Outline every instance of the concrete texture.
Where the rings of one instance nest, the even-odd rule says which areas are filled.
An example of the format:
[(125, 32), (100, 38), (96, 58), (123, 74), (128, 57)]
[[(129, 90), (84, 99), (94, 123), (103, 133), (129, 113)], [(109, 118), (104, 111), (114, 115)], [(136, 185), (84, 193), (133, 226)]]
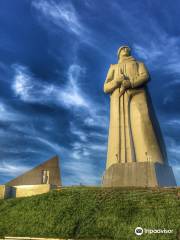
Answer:
[(41, 164), (29, 171), (25, 173), (6, 183), (7, 186), (29, 185), (44, 184), (44, 171), (46, 170), (48, 173), (48, 179), (46, 183), (53, 185), (60, 186), (61, 184), (61, 179), (59, 165), (59, 160), (57, 156), (56, 156)]
[(52, 189), (56, 189), (56, 187), (55, 185), (45, 184), (40, 184), (38, 185), (26, 185), (10, 186), (0, 185), (0, 199), (12, 198), (25, 197), (42, 194), (45, 193), (49, 192)]
[(134, 163), (120, 163), (111, 165), (105, 172), (105, 173), (102, 180), (102, 186), (105, 187), (123, 187), (127, 186), (146, 187), (165, 187), (176, 186), (176, 182), (173, 173), (172, 168), (169, 166), (164, 164), (147, 162), (136, 162)]
[(4, 185), (0, 185), (0, 199), (2, 199), (9, 198), (11, 194), (11, 187)]
[(17, 197), (15, 198), (21, 197), (25, 197), (41, 194), (49, 192), (51, 189), (55, 188), (55, 187), (49, 184), (42, 184), (38, 185), (25, 185), (17, 186), (13, 186), (12, 189), (11, 197)]
[(106, 169), (103, 179), (103, 186), (148, 186), (152, 187), (157, 186), (175, 186), (176, 184), (174, 176), (171, 168), (168, 164), (165, 147), (157, 119), (156, 119), (149, 93), (146, 86), (150, 78), (148, 71), (145, 65), (131, 56), (131, 49), (127, 46), (121, 46), (118, 51), (118, 64), (111, 64), (104, 84), (104, 92), (110, 95), (110, 117), (108, 143)]
[(150, 79), (148, 71), (145, 65), (131, 56), (130, 50), (126, 45), (118, 50), (118, 55), (119, 59), (117, 64), (111, 64), (104, 85), (104, 92), (110, 95), (110, 118), (109, 129), (108, 146), (106, 168), (107, 169), (113, 164), (118, 163), (141, 162), (155, 162), (164, 163), (165, 159), (162, 146), (160, 136), (157, 132), (152, 114), (152, 105), (149, 100), (146, 85)]

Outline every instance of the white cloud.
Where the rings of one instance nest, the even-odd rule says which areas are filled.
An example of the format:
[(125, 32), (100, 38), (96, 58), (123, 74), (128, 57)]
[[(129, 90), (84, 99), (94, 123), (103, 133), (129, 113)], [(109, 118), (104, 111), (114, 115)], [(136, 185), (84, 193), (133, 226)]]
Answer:
[(85, 69), (76, 64), (71, 64), (67, 73), (68, 78), (68, 82), (63, 86), (52, 84), (46, 83), (39, 79), (34, 77), (32, 73), (30, 72), (28, 68), (20, 65), (14, 65), (13, 67), (15, 71), (14, 80), (13, 79), (12, 89), (17, 97), (19, 97), (22, 101), (29, 102), (35, 102), (45, 104), (53, 103), (58, 105), (62, 105), (68, 108), (73, 107), (83, 107), (88, 108), (88, 98), (84, 96), (83, 92), (81, 90), (78, 85), (78, 81), (82, 78), (85, 73)]
[[(84, 124), (91, 127), (100, 127), (104, 129), (107, 129), (108, 123), (109, 123), (108, 114), (107, 115), (108, 111), (108, 106), (105, 106), (98, 104), (97, 103), (96, 107), (92, 107), (90, 111), (90, 115), (84, 118)], [(105, 110), (103, 114), (101, 113), (100, 115), (101, 110)]]
[(106, 153), (107, 149), (107, 147), (105, 143), (103, 144), (99, 144), (95, 143), (97, 144), (89, 144), (88, 148), (91, 150), (95, 151), (100, 152)]
[(166, 137), (165, 139), (166, 141), (166, 145), (168, 146), (167, 148), (168, 158), (171, 164), (175, 165), (179, 165), (180, 163), (180, 144), (179, 146), (178, 142), (176, 142), (175, 138), (170, 137)]
[(17, 176), (27, 171), (28, 169), (29, 171), (29, 167), (26, 166), (16, 162), (15, 164), (9, 161), (8, 162), (8, 163), (4, 161), (1, 161), (0, 164), (0, 175), (6, 176), (13, 177)]
[(12, 122), (18, 121), (16, 122), (20, 121), (24, 121), (26, 118), (26, 116), (21, 113), (20, 113), (12, 108), (9, 103), (4, 102), (1, 98), (0, 107), (0, 121), (6, 122), (7, 121), (9, 122), (14, 121)]
[(179, 64), (180, 55), (179, 38), (177, 37), (172, 37), (162, 31), (160, 31), (160, 33), (156, 35), (156, 37), (146, 44), (141, 45), (137, 44), (133, 44), (133, 49), (137, 55), (141, 58), (145, 60), (145, 61), (149, 66), (150, 64), (152, 70), (157, 68), (167, 74), (175, 74), (175, 73), (180, 75), (180, 62)]
[[(90, 136), (101, 139), (106, 140), (107, 140), (107, 136), (108, 132), (106, 133), (104, 133), (96, 132), (93, 131), (89, 133), (89, 137)], [(108, 124), (106, 127), (107, 130), (108, 126)]]
[[(14, 65), (13, 67), (15, 72), (14, 75), (14, 77), (12, 85), (12, 89), (17, 97), (19, 97), (22, 101), (29, 102), (43, 101), (43, 98), (45, 94), (45, 91), (43, 91), (47, 88), (42, 84), (41, 84), (39, 80), (34, 78), (28, 68), (20, 65)], [(44, 92), (43, 96), (39, 93), (43, 92), (42, 93)], [(39, 94), (39, 99), (38, 97)]]
[(71, 134), (77, 136), (82, 142), (86, 142), (87, 140), (87, 133), (86, 132), (81, 130), (71, 121), (70, 124), (70, 128)]
[(148, 48), (141, 46), (137, 44), (135, 44), (133, 45), (133, 49), (138, 56), (146, 60), (147, 62), (157, 60), (159, 56), (161, 56), (163, 54), (162, 50), (157, 47), (159, 46), (157, 46), (153, 43), (152, 42)]
[(174, 157), (174, 159), (172, 160), (176, 161), (180, 161), (180, 157), (179, 159), (180, 153), (180, 146), (174, 145), (175, 144), (172, 145), (167, 148), (167, 149), (170, 155)]
[(84, 77), (85, 73), (85, 68), (83, 68), (76, 64), (72, 64), (69, 68), (67, 73), (69, 82), (67, 84), (59, 93), (57, 97), (57, 100), (58, 98), (60, 102), (62, 101), (66, 106), (75, 107), (73, 106), (84, 107), (89, 108), (90, 103), (88, 103), (88, 98), (81, 90), (77, 81)]
[[(134, 52), (139, 58), (144, 60), (151, 68), (151, 70), (161, 69), (162, 72), (169, 74), (176, 73), (180, 74), (180, 63), (179, 61), (180, 57), (180, 53), (179, 36), (173, 36), (168, 33), (164, 30), (156, 17), (152, 18), (152, 13), (146, 12), (146, 16), (143, 22), (141, 18), (136, 18), (136, 14), (141, 14), (139, 8), (136, 8), (134, 14), (130, 14), (126, 6), (122, 7), (124, 4), (114, 1), (110, 6), (114, 12), (119, 13), (119, 19), (123, 24), (124, 28), (123, 29), (129, 32), (129, 36), (133, 35), (132, 36), (135, 40), (132, 46), (132, 53)], [(119, 27), (115, 25), (114, 27), (119, 33)], [(143, 31), (148, 27), (148, 31)]]
[(32, 1), (32, 6), (37, 10), (38, 10), (41, 15), (48, 21), (53, 24), (57, 27), (63, 29), (64, 31), (68, 31), (75, 34), (75, 35), (79, 36), (83, 35), (88, 34), (87, 30), (85, 28), (82, 23), (79, 19), (79, 17), (75, 9), (71, 3), (69, 2), (64, 2), (58, 3), (54, 1), (50, 0), (41, 0), (37, 1)]
[[(52, 0), (33, 0), (32, 2), (32, 6), (36, 11), (36, 16), (39, 21), (40, 24), (47, 29), (48, 32), (59, 34), (61, 36), (63, 31), (64, 32), (74, 34), (77, 38), (73, 40), (76, 41), (77, 47), (80, 43), (84, 43), (92, 47), (101, 52), (102, 55), (106, 54), (102, 49), (102, 48), (97, 40), (97, 32), (96, 33), (96, 39), (93, 35), (93, 29), (92, 29), (87, 25), (89, 24), (85, 24), (85, 20), (82, 16), (81, 12), (78, 12), (74, 6), (70, 1), (60, 1), (60, 2)], [(86, 5), (85, 1), (83, 5)]]
[(44, 137), (44, 139), (42, 136), (38, 136), (41, 134), (39, 133), (37, 133), (36, 136), (27, 136), (27, 138), (32, 140), (35, 141), (42, 143), (44, 145), (49, 148), (53, 151), (55, 152), (53, 153), (61, 156), (62, 155), (66, 155), (68, 150), (61, 146), (61, 143), (57, 143), (49, 140), (46, 140), (48, 139)]
[(180, 127), (180, 119), (169, 119), (171, 120), (167, 120), (165, 123), (166, 125), (173, 126), (177, 128), (178, 127)]
[[(15, 95), (25, 102), (47, 104), (54, 104), (59, 106), (63, 106), (71, 111), (81, 111), (81, 116), (85, 125), (92, 127), (99, 127), (107, 129), (108, 123), (108, 119), (107, 114), (108, 110), (108, 106), (102, 115), (102, 111), (105, 107), (95, 102), (81, 89), (80, 82), (82, 82), (82, 79), (85, 79), (86, 69), (77, 64), (73, 64), (69, 66), (67, 73), (67, 81), (65, 85), (60, 85), (47, 83), (37, 78), (30, 72), (28, 68), (17, 64), (13, 65), (14, 71), (14, 77), (12, 85), (12, 89)], [(3, 110), (3, 106), (1, 106), (0, 111)], [(84, 136), (81, 134), (81, 138)], [(77, 134), (77, 128), (76, 131)]]
[(23, 101), (27, 101), (29, 100), (31, 91), (35, 90), (32, 88), (34, 88), (33, 84), (31, 80), (31, 76), (28, 73), (28, 69), (22, 66), (17, 65), (16, 67), (15, 65), (15, 71), (16, 71), (12, 88), (18, 97), (19, 96)]
[[(14, 76), (12, 85), (12, 89), (15, 95), (23, 101), (25, 102), (29, 102), (45, 104), (54, 104), (65, 107), (72, 113), (78, 116), (79, 121), (81, 122), (80, 126), (76, 125), (76, 121), (70, 123), (70, 133), (76, 137), (76, 140), (72, 144), (72, 148), (66, 148), (62, 147), (60, 142), (56, 142), (49, 140), (48, 136), (42, 135), (39, 131), (33, 132), (31, 128), (27, 135), (27, 139), (39, 142), (49, 149), (63, 158), (63, 169), (68, 172), (68, 176), (70, 175), (74, 176), (72, 180), (68, 177), (68, 179), (63, 179), (64, 184), (70, 183), (79, 184), (77, 183), (92, 184), (98, 183), (100, 180), (99, 176), (96, 176), (96, 167), (93, 162), (93, 158), (104, 155), (105, 157), (106, 146), (102, 144), (91, 142), (88, 139), (88, 133), (83, 130), (82, 126), (95, 127), (99, 127), (104, 129), (108, 129), (108, 120), (107, 116), (103, 116), (102, 112), (105, 107), (100, 104), (95, 102), (82, 90), (81, 85), (82, 80), (85, 79), (86, 69), (77, 64), (70, 65), (66, 76), (67, 82), (63, 85), (59, 84), (49, 84), (34, 76), (27, 67), (25, 67), (17, 64), (13, 66), (14, 70)], [(99, 137), (105, 139), (104, 135), (98, 133), (90, 134), (91, 137)]]

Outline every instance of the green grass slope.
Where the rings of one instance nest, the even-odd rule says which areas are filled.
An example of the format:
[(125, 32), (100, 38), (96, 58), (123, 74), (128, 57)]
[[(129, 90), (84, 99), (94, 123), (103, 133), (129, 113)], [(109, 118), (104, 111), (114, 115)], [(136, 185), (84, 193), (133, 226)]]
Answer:
[[(73, 187), (56, 191), (54, 190), (49, 193), (31, 197), (15, 199), (0, 200), (0, 236), (28, 236), (37, 237), (70, 238), (103, 239), (121, 239), (125, 240), (142, 239), (177, 239), (177, 233), (180, 228), (180, 202), (177, 189), (157, 189), (113, 188)], [(134, 234), (134, 229), (138, 226), (151, 229), (173, 229), (174, 234), (143, 234), (140, 238)]]

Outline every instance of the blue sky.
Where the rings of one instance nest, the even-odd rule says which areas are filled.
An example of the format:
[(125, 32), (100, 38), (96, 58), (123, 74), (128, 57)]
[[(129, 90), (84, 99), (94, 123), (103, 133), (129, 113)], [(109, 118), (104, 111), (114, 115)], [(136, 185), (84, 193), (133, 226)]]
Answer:
[(5, 182), (55, 155), (60, 157), (63, 185), (88, 184), (92, 185), (99, 184), (105, 167), (109, 117), (109, 97), (103, 93), (103, 85), (109, 65), (117, 61), (116, 52), (119, 46), (126, 44), (131, 46), (133, 56), (145, 63), (151, 75), (151, 81), (149, 87), (157, 117), (159, 121), (167, 149), (169, 162), (173, 168), (178, 184), (180, 184), (180, 46), (180, 33), (179, 16), (180, 4), (179, 0), (170, 1), (156, 0), (135, 1), (115, 0), (111, 1), (107, 0), (100, 1), (92, 0), (56, 0), (1, 0), (0, 5), (0, 146), (1, 150), (0, 165), (0, 184)]

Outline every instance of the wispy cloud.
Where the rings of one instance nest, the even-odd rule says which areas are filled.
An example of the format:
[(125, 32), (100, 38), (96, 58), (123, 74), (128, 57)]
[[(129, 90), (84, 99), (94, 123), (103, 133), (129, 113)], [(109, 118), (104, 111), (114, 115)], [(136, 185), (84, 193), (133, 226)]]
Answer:
[(69, 68), (67, 73), (68, 81), (64, 86), (60, 85), (50, 84), (42, 81), (42, 80), (35, 77), (33, 75), (28, 68), (20, 65), (14, 65), (13, 67), (15, 72), (12, 87), (13, 92), (14, 91), (15, 95), (25, 102), (29, 102), (45, 104), (54, 104), (63, 106), (68, 108), (73, 106), (74, 107), (88, 107), (87, 98), (83, 97), (84, 94), (78, 86), (78, 81), (83, 74), (85, 73), (85, 69), (81, 68), (78, 64), (72, 64)]
[[(107, 114), (107, 107), (106, 110), (101, 103), (94, 102), (94, 100), (81, 89), (80, 82), (85, 79), (86, 75), (86, 69), (77, 64), (73, 64), (69, 66), (66, 77), (67, 81), (64, 85), (62, 84), (52, 84), (45, 82), (40, 79), (35, 77), (26, 66), (17, 65), (13, 65), (14, 71), (14, 76), (12, 84), (12, 89), (16, 97), (24, 102), (31, 103), (39, 103), (47, 105), (56, 104), (54, 105), (62, 106), (72, 111), (76, 110), (81, 112), (84, 124), (91, 127), (96, 126), (104, 128), (107, 128), (108, 123), (108, 119), (107, 115), (101, 112), (105, 110)], [(3, 105), (0, 109), (3, 111)]]
[[(180, 55), (179, 36), (173, 35), (169, 32), (167, 32), (157, 16), (151, 11), (146, 10), (146, 15), (143, 16), (143, 20), (137, 16), (142, 14), (142, 9), (146, 6), (140, 2), (134, 5), (133, 14), (129, 9), (127, 5), (119, 2), (115, 1), (111, 4), (109, 4), (111, 8), (115, 13), (119, 13), (118, 21), (122, 23), (124, 32), (128, 34), (134, 41), (132, 45), (132, 49), (138, 57), (146, 62), (151, 68), (151, 70), (156, 70), (158, 69), (164, 72), (162, 73), (173, 74), (177, 73), (180, 74), (180, 61), (179, 63)], [(168, 11), (165, 10), (162, 15), (167, 18), (169, 14)], [(116, 26), (119, 33), (119, 26), (115, 24), (115, 28)]]
[(180, 128), (180, 119), (178, 118), (175, 118), (165, 121), (165, 124), (176, 128), (176, 129)]
[(104, 106), (103, 106), (99, 104), (99, 106), (97, 103), (97, 108), (91, 110), (91, 115), (86, 117), (85, 119), (84, 117), (84, 124), (90, 127), (99, 127), (104, 129), (108, 129), (107, 128), (109, 121), (107, 113), (108, 113), (108, 109), (107, 105), (104, 114), (100, 114), (98, 113), (98, 109), (100, 109), (100, 108), (104, 110)]
[(166, 33), (161, 31), (159, 35), (158, 35), (147, 44), (141, 44), (143, 45), (136, 44), (132, 45), (135, 52), (140, 58), (145, 60), (149, 65), (151, 65), (152, 70), (157, 68), (167, 74), (180, 74), (180, 61), (179, 63), (180, 55), (180, 48), (178, 42), (179, 42), (179, 38), (170, 36)]
[(35, 137), (30, 137), (35, 140), (33, 141), (37, 141), (42, 143), (47, 147), (48, 147), (53, 151), (54, 151), (55, 154), (61, 155), (65, 154), (66, 150), (65, 148), (61, 146), (61, 143), (58, 143), (51, 140), (48, 140), (44, 138), (37, 136)]
[[(172, 31), (167, 31), (171, 21), (167, 20), (168, 25), (161, 23), (167, 8), (160, 11), (148, 1), (148, 3), (125, 3), (125, 1), (104, 1), (103, 4), (97, 1), (84, 0), (80, 2), (60, 0), (32, 0), (28, 6), (32, 6), (31, 11), (27, 8), (29, 14), (22, 24), (15, 24), (13, 45), (6, 48), (8, 64), (14, 59), (22, 64), (13, 64), (11, 70), (7, 64), (0, 63), (0, 78), (4, 95), (13, 94), (14, 105), (5, 98), (0, 101), (0, 144), (3, 149), (0, 154), (6, 156), (10, 155), (8, 165), (7, 162), (0, 165), (3, 174), (7, 176), (21, 174), (17, 171), (15, 164), (19, 165), (18, 169), (25, 171), (23, 161), (28, 163), (43, 160), (47, 155), (58, 154), (62, 160), (61, 164), (64, 184), (94, 184), (100, 182), (100, 171), (104, 170), (107, 147), (106, 149), (109, 121), (108, 111), (109, 105), (104, 104), (102, 96), (98, 89), (97, 79), (104, 78), (106, 66), (114, 61), (116, 47), (125, 42), (132, 44), (132, 52), (140, 60), (146, 63), (150, 71), (158, 70), (159, 74), (155, 75), (162, 83), (161, 90), (165, 93), (158, 102), (164, 100), (164, 104), (174, 102), (175, 96), (164, 88), (179, 87), (180, 65), (179, 66), (180, 53), (179, 38), (173, 25)], [(170, 163), (174, 168), (177, 176), (179, 169), (180, 154), (179, 143), (176, 136), (174, 141), (168, 142), (167, 147)], [(169, 129), (177, 132), (179, 128), (179, 120), (173, 116), (164, 126), (169, 135), (173, 135)], [(29, 29), (28, 38), (17, 38), (25, 27)], [(8, 41), (8, 29), (4, 27), (7, 31), (7, 37), (2, 39), (4, 47)], [(44, 79), (52, 72), (55, 79)], [(33, 72), (32, 68), (38, 70), (38, 78)], [(165, 75), (172, 75), (169, 79), (162, 77)], [(7, 54), (13, 51), (13, 57)], [(16, 44), (17, 48), (11, 48)], [(166, 108), (166, 115), (169, 114)], [(33, 49), (38, 49), (37, 53)], [(24, 48), (25, 44), (28, 48)]]
[(81, 142), (86, 142), (87, 140), (87, 132), (81, 130), (76, 126), (74, 122), (71, 121), (70, 124), (70, 128), (71, 134), (77, 136), (79, 140), (83, 141)]
[(176, 138), (174, 138), (171, 136), (165, 138), (167, 147), (168, 158), (171, 164), (174, 165), (179, 165), (180, 163), (180, 145)]
[[(41, 22), (43, 17), (43, 24), (47, 23), (51, 23), (52, 24), (56, 27), (64, 31), (72, 33), (81, 38), (81, 41), (88, 41), (89, 31), (84, 26), (79, 16), (71, 2), (65, 2), (63, 1), (59, 2), (51, 0), (49, 1), (45, 0), (42, 0), (38, 1), (34, 1), (33, 0), (32, 5), (38, 12), (38, 16), (41, 16)], [(84, 36), (84, 38), (81, 37)]]
[(16, 162), (17, 163), (11, 163), (9, 160), (8, 163), (4, 161), (1, 161), (0, 164), (0, 175), (4, 176), (5, 175), (11, 177), (13, 177), (21, 174), (30, 169), (29, 168), (29, 167)]
[[(104, 107), (99, 103), (94, 102), (81, 88), (81, 83), (86, 73), (86, 69), (77, 64), (73, 64), (69, 66), (66, 77), (67, 81), (65, 84), (50, 84), (34, 76), (32, 72), (26, 67), (17, 64), (13, 66), (14, 72), (14, 76), (12, 85), (12, 89), (17, 98), (26, 103), (39, 103), (47, 105), (55, 104), (57, 106), (62, 106), (66, 108), (73, 114), (78, 115), (78, 121), (73, 119), (70, 122), (70, 129), (63, 129), (63, 131), (68, 131), (71, 135), (71, 142), (70, 146), (64, 146), (64, 144), (59, 141), (55, 140), (40, 130), (36, 129), (22, 130), (26, 135), (26, 140), (36, 143), (40, 143), (42, 149), (49, 149), (50, 152), (59, 155), (63, 159), (62, 164), (62, 168), (69, 175), (73, 176), (72, 180), (64, 178), (63, 180), (64, 184), (70, 183), (73, 184), (79, 183), (90, 184), (100, 183), (100, 178), (99, 173), (97, 174), (95, 159), (99, 158), (105, 159), (106, 151), (106, 147), (103, 143), (106, 139), (106, 134), (93, 130), (93, 133), (90, 129), (98, 128), (107, 130), (108, 117), (103, 115)], [(90, 128), (85, 130), (84, 127)]]
[(150, 46), (147, 47), (147, 48), (140, 45), (136, 44), (133, 45), (133, 49), (137, 55), (148, 62), (152, 62), (156, 60), (161, 56), (162, 56), (163, 52), (163, 50), (159, 48), (156, 44), (152, 42)]
[(63, 2), (59, 3), (59, 4), (54, 1), (51, 1), (42, 0), (38, 1), (33, 1), (32, 3), (33, 7), (40, 11), (42, 15), (44, 15), (50, 21), (57, 26), (62, 28), (67, 31), (70, 31), (78, 35), (80, 35), (83, 30), (83, 28), (79, 20), (75, 10), (73, 6), (70, 2), (65, 3)]
[(67, 106), (76, 106), (80, 107), (80, 106), (89, 108), (90, 103), (88, 103), (88, 97), (84, 95), (79, 86), (78, 81), (79, 80), (85, 76), (85, 68), (83, 68), (76, 64), (73, 64), (69, 66), (68, 73), (67, 72), (69, 82), (67, 84), (61, 91), (59, 88), (59, 94), (57, 98), (61, 103), (61, 101)]
[(4, 122), (8, 121), (9, 122), (15, 122), (22, 121), (28, 118), (22, 113), (12, 108), (11, 104), (6, 102), (2, 99), (0, 99), (0, 121)]

